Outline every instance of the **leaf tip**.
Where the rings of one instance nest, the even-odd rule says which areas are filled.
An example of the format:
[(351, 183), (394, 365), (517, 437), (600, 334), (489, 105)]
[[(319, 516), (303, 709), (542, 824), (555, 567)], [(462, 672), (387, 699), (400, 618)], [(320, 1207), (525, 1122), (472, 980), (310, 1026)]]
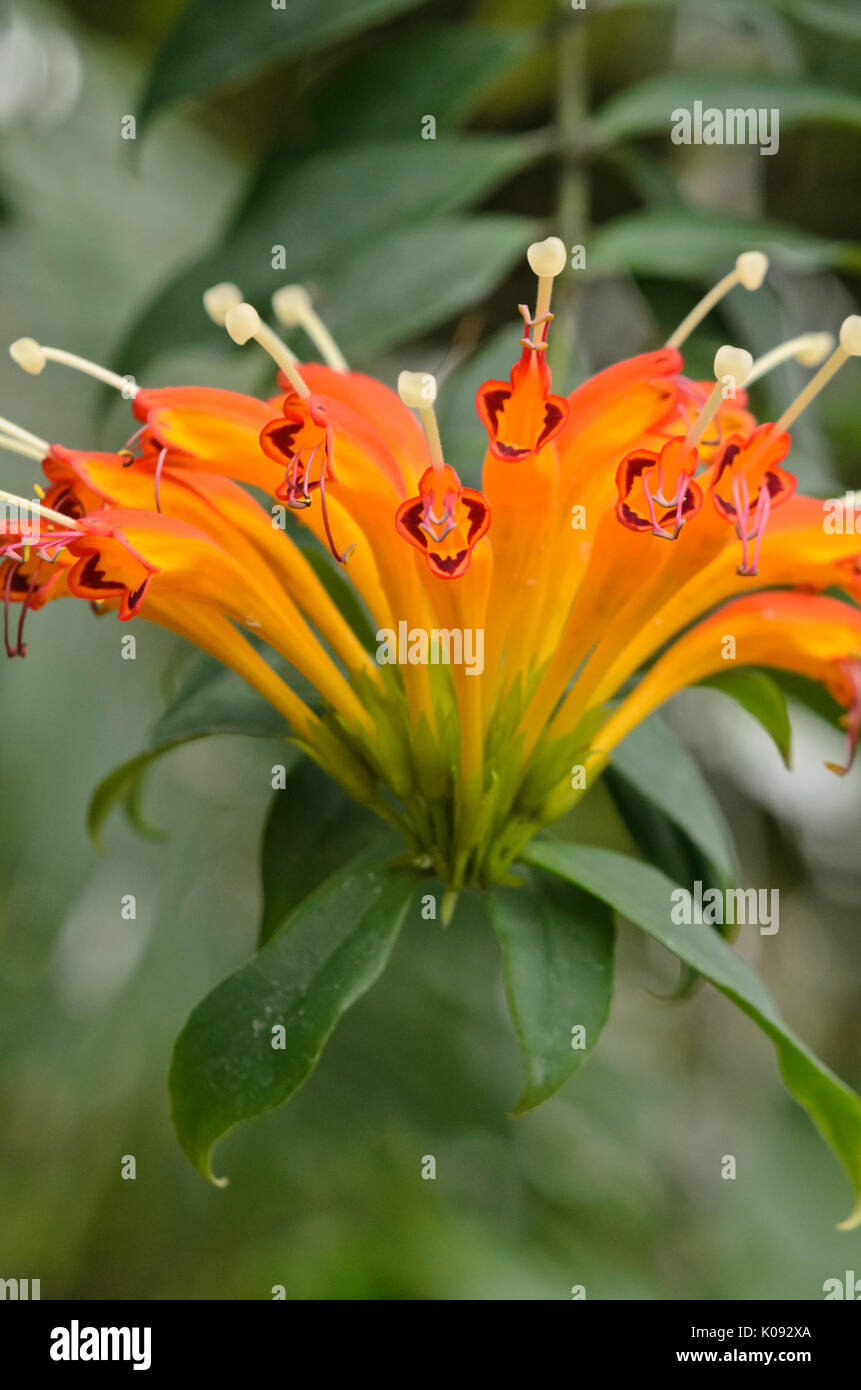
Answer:
[(859, 1197), (854, 1209), (844, 1221), (837, 1223), (836, 1229), (842, 1231), (849, 1231), (857, 1228), (861, 1223), (861, 1197)]

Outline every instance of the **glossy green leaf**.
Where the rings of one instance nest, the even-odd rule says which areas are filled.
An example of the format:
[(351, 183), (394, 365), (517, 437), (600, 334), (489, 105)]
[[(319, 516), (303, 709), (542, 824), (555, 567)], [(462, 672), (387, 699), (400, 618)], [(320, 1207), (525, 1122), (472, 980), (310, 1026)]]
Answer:
[(379, 837), (383, 828), (380, 820), (353, 801), (342, 788), (307, 759), (302, 759), (288, 774), (285, 787), (275, 792), (264, 829), (261, 853), (263, 903), (259, 944), (265, 943), (295, 907), (345, 862)]
[[(91, 797), (87, 818), (88, 834), (97, 848), (101, 848), (101, 835), (105, 822), (114, 810), (124, 806), (135, 828), (151, 838), (163, 838), (163, 833), (147, 823), (140, 804), (143, 781), (158, 761), (173, 750), (203, 738), (218, 735), (242, 735), (286, 739), (288, 727), (282, 715), (235, 675), (207, 656), (195, 668), (192, 678), (152, 730), (147, 748), (112, 771), (97, 785)], [(285, 742), (282, 760), (289, 764), (299, 753), (293, 746)]]
[(535, 227), (529, 220), (517, 216), (485, 215), (479, 218), (439, 220), (396, 232), (359, 251), (333, 273), (319, 276), (331, 305), (330, 323), (348, 355), (363, 360), (457, 315), (484, 299), (512, 265), (522, 257)]
[(835, 266), (857, 267), (861, 262), (861, 252), (855, 243), (836, 242), (765, 221), (756, 221), (706, 210), (677, 206), (653, 208), (621, 217), (600, 227), (593, 235), (588, 268), (594, 273), (617, 272), (694, 279), (715, 275), (722, 267), (731, 266), (741, 249), (761, 249), (772, 254), (778, 262), (788, 268), (803, 271)]
[(278, 59), (292, 58), (307, 53), (418, 5), (419, 0), (303, 0), (284, 0), (278, 9), (268, 0), (192, 0), (156, 55), (149, 84), (140, 105), (139, 120), (142, 125), (161, 107), (210, 87), (241, 78)]
[(310, 101), (310, 112), (322, 140), (329, 145), (400, 136), (419, 137), (423, 116), (433, 114), (437, 135), (453, 129), (502, 75), (536, 49), (539, 35), (526, 29), (507, 29), (455, 25), (432, 28), (385, 46), (377, 45), (366, 54), (352, 56), (348, 69), (340, 64), (333, 76), (319, 85)]
[(494, 888), (489, 896), (491, 920), (501, 946), (508, 1004), (522, 1050), (525, 1082), (514, 1113), (523, 1113), (553, 1094), (580, 1067), (594, 1047), (609, 1014), (612, 995), (614, 927), (611, 913), (595, 898), (565, 882), (537, 873), (526, 888)]
[[(773, 21), (776, 12), (807, 27), (837, 38), (861, 40), (861, 13), (856, 0), (723, 0), (724, 8), (749, 21), (761, 18)], [(662, 9), (679, 8), (686, 0), (621, 0), (635, 8), (653, 8)], [(702, 10), (708, 14), (707, 6), (701, 5)]]
[(359, 857), (305, 900), (255, 956), (219, 985), (194, 1009), (176, 1042), (169, 1079), (173, 1121), (181, 1145), (197, 1170), (214, 1182), (209, 1155), (214, 1142), (237, 1123), (274, 1108), (287, 1099), (313, 1069), (324, 1044), (341, 1015), (374, 983), (386, 964), (416, 888), (415, 876), (388, 866), (379, 848)]
[[(498, 248), (517, 236), (528, 239), (530, 224), (524, 219), (482, 218), (475, 224), (442, 218), (478, 200), (524, 165), (533, 147), (522, 137), (471, 136), (428, 141), (399, 139), (377, 140), (328, 151), (262, 174), (221, 243), (205, 252), (194, 264), (181, 268), (144, 308), (113, 356), (124, 372), (137, 376), (155, 356), (204, 342), (217, 351), (230, 351), (226, 336), (215, 329), (202, 310), (202, 294), (209, 285), (225, 280), (241, 282), (243, 293), (265, 311), (273, 291), (287, 281), (314, 281), (323, 316), (348, 322), (351, 343), (360, 338), (361, 318), (369, 314), (374, 323), (384, 314), (389, 331), (376, 334), (375, 341), (397, 342), (423, 310), (422, 328), (440, 320), (432, 304), (453, 278), (461, 287), (467, 278), (472, 303), (490, 289), (512, 260)], [(427, 293), (429, 304), (400, 300), (399, 294), (413, 293), (410, 274), (423, 285), (418, 266), (409, 264), (410, 228), (417, 243), (415, 263), (432, 248), (432, 264), (438, 278)], [(285, 247), (286, 269), (272, 270), (272, 247)], [(487, 243), (488, 270), (477, 264), (474, 244)], [(384, 187), (386, 197), (368, 198), (368, 187)], [(391, 282), (385, 272), (390, 258), (397, 278)], [(296, 347), (306, 353), (308, 341), (297, 335)], [(309, 209), (313, 209), (314, 236), (308, 232)], [(448, 293), (446, 313), (457, 309)]]
[(751, 969), (718, 934), (703, 924), (677, 925), (671, 921), (672, 895), (678, 885), (655, 868), (609, 850), (547, 842), (534, 842), (523, 855), (526, 862), (554, 873), (593, 894), (642, 929), (702, 975), (746, 1013), (774, 1043), (784, 1081), (792, 1095), (805, 1108), (846, 1169), (852, 1182), (856, 1206), (842, 1228), (861, 1224), (861, 1100), (804, 1045), (785, 1024), (769, 994)]
[(729, 671), (712, 676), (699, 682), (701, 686), (722, 691), (733, 699), (759, 722), (773, 740), (786, 766), (790, 767), (792, 734), (785, 696), (779, 684), (770, 674), (750, 668), (735, 671)]
[(694, 102), (701, 102), (703, 109), (778, 109), (780, 133), (800, 124), (822, 122), (844, 124), (856, 129), (861, 128), (861, 97), (850, 91), (846, 91), (800, 76), (781, 76), (763, 73), (738, 76), (708, 70), (661, 75), (630, 87), (603, 105), (593, 119), (606, 135), (615, 139), (656, 132), (665, 133), (668, 139), (673, 124), (671, 114), (677, 108), (693, 109)]
[(693, 843), (728, 882), (734, 881), (738, 869), (735, 849), (729, 829), (719, 805), (696, 761), (660, 718), (654, 716), (634, 730), (615, 751), (612, 757), (612, 766), (630, 784), (659, 808)]

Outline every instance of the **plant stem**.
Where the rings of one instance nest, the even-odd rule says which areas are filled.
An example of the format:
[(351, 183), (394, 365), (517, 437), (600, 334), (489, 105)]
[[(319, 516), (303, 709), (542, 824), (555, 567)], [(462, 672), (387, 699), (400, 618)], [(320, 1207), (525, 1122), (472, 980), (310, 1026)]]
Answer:
[[(589, 206), (588, 177), (583, 157), (577, 153), (578, 135), (588, 119), (587, 41), (586, 18), (584, 12), (572, 11), (562, 18), (558, 44), (557, 103), (557, 122), (562, 138), (561, 167), (557, 221), (558, 233), (569, 249), (576, 244), (587, 246)], [(582, 292), (584, 271), (572, 269), (570, 265), (557, 283), (554, 307), (555, 315), (550, 350), (551, 365), (563, 392), (571, 388), (573, 371), (584, 366), (577, 342), (577, 311)]]

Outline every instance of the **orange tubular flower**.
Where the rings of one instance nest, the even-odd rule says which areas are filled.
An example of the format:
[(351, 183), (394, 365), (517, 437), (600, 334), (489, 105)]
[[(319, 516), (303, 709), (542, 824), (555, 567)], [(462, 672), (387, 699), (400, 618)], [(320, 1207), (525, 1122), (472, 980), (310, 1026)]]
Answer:
[[(476, 407), (489, 435), (481, 489), (465, 487), (445, 458), (434, 411), (436, 383), (429, 374), (402, 373), (397, 390), (348, 369), (320, 323), (313, 329), (327, 363), (303, 365), (249, 304), (211, 292), (207, 310), (238, 343), (257, 342), (278, 365), (277, 388), (269, 400), (193, 387), (130, 390), (128, 380), (26, 338), (13, 345), (13, 357), (31, 373), (56, 360), (94, 373), (130, 394), (138, 429), (117, 453), (71, 452), (0, 421), (7, 446), (43, 464), (47, 487), (36, 504), (4, 492), (5, 505), (25, 508), (32, 524), (8, 524), (0, 548), (7, 651), (22, 655), (25, 612), (65, 595), (170, 627), (235, 669), (281, 712), (308, 751), (352, 792), (402, 829), (418, 862), (433, 866), (452, 888), (505, 880), (512, 860), (538, 827), (577, 799), (568, 777), (572, 759), (596, 768), (635, 724), (681, 687), (721, 668), (720, 633), (736, 636), (738, 664), (772, 665), (820, 680), (844, 707), (852, 752), (859, 730), (861, 552), (853, 533), (829, 535), (816, 500), (793, 495), (796, 482), (786, 466), (792, 421), (844, 361), (861, 350), (861, 321), (846, 320), (839, 345), (779, 421), (760, 426), (749, 411), (745, 386), (788, 355), (815, 366), (831, 349), (828, 337), (814, 334), (776, 349), (756, 364), (741, 348), (721, 348), (710, 384), (683, 375), (684, 338), (720, 296), (709, 294), (664, 347), (613, 365), (565, 397), (554, 393), (547, 359), (554, 278), (566, 268), (562, 242), (553, 237), (528, 249), (538, 288), (510, 378), (481, 386)], [(376, 660), (345, 618), (319, 572), (328, 550), (376, 629)], [(265, 647), (303, 674), (321, 694), (322, 708), (312, 712), (265, 659)], [(721, 286), (757, 288), (768, 265), (758, 253), (745, 253)], [(275, 306), (286, 323), (301, 294), (291, 287)], [(301, 528), (318, 550), (312, 561), (297, 541)], [(15, 604), (22, 606), (17, 635), (9, 619)]]

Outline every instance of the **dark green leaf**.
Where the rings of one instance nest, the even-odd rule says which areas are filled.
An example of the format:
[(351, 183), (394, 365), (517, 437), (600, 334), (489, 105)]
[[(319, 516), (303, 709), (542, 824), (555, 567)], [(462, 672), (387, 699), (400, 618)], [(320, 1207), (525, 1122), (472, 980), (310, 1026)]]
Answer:
[(733, 883), (737, 872), (737, 860), (731, 835), (720, 807), (695, 760), (659, 717), (653, 717), (634, 730), (614, 752), (611, 764), (624, 779), (663, 811), (715, 867), (723, 879)]
[(139, 120), (142, 126), (160, 107), (229, 80), (234, 81), (280, 58), (291, 58), (308, 52), (416, 6), (419, 0), (314, 0), (286, 0), (282, 8), (275, 9), (270, 0), (194, 0), (185, 10), (154, 60), (151, 78), (140, 107)]
[(588, 263), (590, 271), (599, 273), (624, 271), (639, 274), (695, 279), (711, 275), (733, 263), (740, 250), (761, 249), (774, 254), (779, 263), (791, 269), (809, 270), (832, 266), (857, 266), (861, 252), (854, 244), (833, 241), (776, 224), (720, 214), (715, 211), (675, 206), (659, 207), (623, 216), (599, 228), (593, 236)]
[(330, 321), (348, 356), (365, 359), (407, 338), (434, 327), (482, 300), (523, 254), (535, 226), (526, 219), (514, 216), (486, 215), (479, 218), (442, 220), (395, 232), (358, 252), (337, 271), (320, 277), (332, 306)]
[[(417, 884), (413, 875), (387, 867), (378, 849), (361, 856), (309, 897), (255, 956), (210, 993), (194, 1010), (176, 1042), (169, 1079), (174, 1124), (182, 1147), (196, 1168), (211, 1181), (210, 1151), (214, 1142), (236, 1124), (273, 1108), (288, 1098), (313, 1069), (325, 1042), (341, 1015), (373, 984), (385, 966)], [(282, 1026), (284, 1048), (273, 1045)]]
[[(224, 239), (192, 265), (182, 268), (146, 305), (114, 355), (123, 372), (136, 376), (153, 357), (201, 342), (229, 352), (226, 335), (217, 331), (203, 313), (202, 294), (209, 285), (225, 280), (240, 282), (244, 294), (265, 311), (272, 292), (286, 281), (312, 281), (323, 290), (319, 305), (328, 320), (331, 310), (349, 325), (351, 343), (360, 337), (360, 318), (385, 316), (391, 327), (374, 341), (395, 342), (418, 313), (421, 328), (440, 321), (432, 301), (446, 290), (450, 276), (460, 284), (464, 255), (471, 269), (476, 258), (473, 245), (487, 244), (488, 272), (469, 274), (482, 288), (473, 292), (472, 302), (492, 287), (511, 262), (511, 254), (499, 249), (518, 236), (526, 244), (531, 224), (517, 218), (484, 218), (475, 224), (439, 219), (478, 199), (519, 169), (530, 156), (530, 144), (520, 137), (469, 137), (455, 139), (374, 141), (328, 151), (261, 176)], [(412, 238), (404, 229), (415, 227), (416, 263), (432, 244), (435, 281), (430, 285), (408, 259)], [(286, 247), (286, 269), (275, 271), (272, 267), (272, 246)], [(430, 303), (398, 302), (397, 293), (415, 294), (420, 285)], [(390, 284), (385, 270), (391, 254), (399, 277)], [(384, 188), (386, 196), (368, 197), (368, 188)], [(308, 234), (309, 209), (313, 209), (314, 236)], [(387, 308), (376, 311), (376, 294)], [(296, 345), (306, 352), (304, 339)]]
[[(608, 1016), (612, 994), (614, 928), (611, 913), (595, 898), (548, 875), (536, 875), (528, 887), (521, 889), (494, 888), (490, 896), (490, 916), (501, 946), (508, 1003), (522, 1051), (526, 1079), (514, 1113), (523, 1113), (551, 1095), (578, 1069), (595, 1045)], [(584, 1028), (584, 1047), (576, 1046), (573, 1028)]]
[(419, 137), (423, 116), (433, 114), (438, 135), (456, 127), (490, 86), (511, 67), (534, 50), (538, 35), (525, 29), (508, 30), (459, 25), (428, 30), (384, 47), (378, 45), (363, 57), (350, 59), (348, 70), (340, 65), (331, 79), (320, 85), (309, 106), (320, 138), (328, 145), (401, 136)]
[[(205, 737), (236, 734), (285, 739), (288, 732), (284, 717), (237, 676), (207, 656), (197, 666), (176, 700), (161, 717), (153, 729), (146, 749), (108, 774), (94, 789), (88, 810), (87, 826), (91, 841), (100, 848), (102, 829), (112, 810), (124, 805), (135, 827), (152, 838), (162, 836), (156, 828), (147, 826), (140, 803), (143, 780), (158, 760), (176, 748)], [(285, 742), (282, 759), (288, 765), (298, 756), (297, 749)]]
[(717, 689), (728, 695), (757, 720), (772, 738), (786, 766), (791, 766), (791, 740), (792, 734), (785, 696), (778, 683), (771, 675), (751, 668), (741, 670), (721, 673), (698, 682), (701, 686)]
[(383, 828), (379, 819), (359, 806), (333, 781), (308, 760), (301, 760), (286, 778), (286, 786), (275, 793), (263, 834), (261, 862), (263, 905), (259, 943), (264, 944), (280, 926), (291, 911), (341, 865), (380, 835)]
[(785, 1083), (810, 1116), (846, 1168), (854, 1190), (856, 1206), (843, 1228), (861, 1223), (861, 1100), (788, 1029), (763, 985), (749, 967), (717, 933), (704, 924), (677, 925), (671, 921), (673, 881), (653, 867), (606, 849), (535, 841), (523, 855), (527, 862), (552, 872), (594, 894), (662, 944), (705, 977), (747, 1014), (774, 1043)]
[(672, 124), (671, 113), (678, 108), (693, 110), (694, 101), (702, 103), (703, 110), (714, 108), (720, 110), (778, 108), (781, 132), (802, 123), (821, 122), (845, 124), (856, 129), (861, 128), (861, 99), (851, 91), (843, 91), (799, 75), (781, 76), (760, 73), (738, 76), (707, 71), (664, 74), (628, 88), (601, 107), (594, 118), (604, 133), (614, 139), (661, 131), (669, 137)]

